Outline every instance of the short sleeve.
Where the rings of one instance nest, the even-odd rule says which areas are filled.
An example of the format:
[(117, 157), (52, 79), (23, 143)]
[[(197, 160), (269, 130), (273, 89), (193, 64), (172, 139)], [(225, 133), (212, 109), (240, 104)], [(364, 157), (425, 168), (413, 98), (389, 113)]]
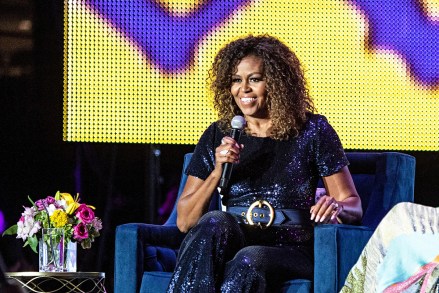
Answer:
[(200, 138), (196, 146), (190, 162), (188, 166), (185, 171), (186, 174), (205, 180), (213, 170), (215, 166), (215, 148), (219, 145), (222, 138), (224, 136), (219, 129), (216, 122), (210, 125), (205, 131)]
[(337, 133), (329, 123), (325, 117), (319, 114), (315, 122), (316, 132), (315, 148), (316, 160), (319, 175), (323, 177), (331, 175), (338, 172), (341, 169), (349, 164), (341, 142)]

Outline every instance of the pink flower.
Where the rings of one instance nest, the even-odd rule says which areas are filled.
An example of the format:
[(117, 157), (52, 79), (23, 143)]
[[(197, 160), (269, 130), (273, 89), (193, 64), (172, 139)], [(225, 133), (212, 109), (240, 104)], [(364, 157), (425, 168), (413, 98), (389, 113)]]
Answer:
[(73, 236), (74, 234), (74, 239), (78, 240), (79, 241), (86, 239), (89, 237), (88, 232), (88, 230), (85, 224), (84, 223), (80, 223), (74, 227)]
[(84, 204), (82, 204), (77, 208), (76, 213), (76, 217), (80, 219), (84, 224), (87, 224), (91, 222), (95, 217), (93, 210), (86, 205)]

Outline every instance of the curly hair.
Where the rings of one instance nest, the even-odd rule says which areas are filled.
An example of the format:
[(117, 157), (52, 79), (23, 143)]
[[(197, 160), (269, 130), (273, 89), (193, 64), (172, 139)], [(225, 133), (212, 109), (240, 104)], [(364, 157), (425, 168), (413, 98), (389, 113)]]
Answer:
[(216, 56), (209, 72), (210, 89), (213, 93), (213, 105), (218, 114), (220, 128), (225, 132), (230, 130), (230, 122), (234, 116), (242, 114), (231, 93), (231, 77), (236, 71), (237, 64), (244, 58), (251, 55), (262, 59), (266, 84), (267, 98), (266, 102), (272, 123), (271, 138), (281, 140), (286, 140), (297, 135), (307, 119), (307, 114), (315, 111), (313, 102), (309, 95), (303, 69), (297, 56), (283, 43), (277, 38), (267, 35), (254, 36), (250, 35), (231, 42), (221, 49)]

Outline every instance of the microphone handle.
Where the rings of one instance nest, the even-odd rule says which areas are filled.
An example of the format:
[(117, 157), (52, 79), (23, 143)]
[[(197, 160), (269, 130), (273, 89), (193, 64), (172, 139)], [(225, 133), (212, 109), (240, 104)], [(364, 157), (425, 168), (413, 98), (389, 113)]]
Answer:
[[(233, 168), (233, 163), (224, 163), (223, 166), (222, 174), (220, 180), (219, 186), (221, 189), (221, 195), (223, 192), (228, 187), (228, 183), (230, 179), (232, 170)], [(236, 141), (239, 143), (239, 139), (241, 135), (241, 130), (236, 128), (232, 128), (230, 133), (230, 137), (231, 137)]]

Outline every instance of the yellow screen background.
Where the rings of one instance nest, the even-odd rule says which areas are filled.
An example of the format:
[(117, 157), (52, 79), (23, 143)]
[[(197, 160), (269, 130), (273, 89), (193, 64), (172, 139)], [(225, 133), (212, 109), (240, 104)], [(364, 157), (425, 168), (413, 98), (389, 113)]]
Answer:
[[(189, 69), (171, 73), (164, 73), (146, 57), (135, 43), (80, 1), (68, 0), (65, 5), (64, 98), (64, 140), (76, 142), (101, 142), (187, 144), (195, 144), (206, 127), (217, 118), (209, 100), (210, 95), (206, 86), (207, 73), (214, 56), (223, 45), (233, 39), (248, 34), (271, 34), (285, 42), (297, 53), (305, 68), (311, 94), (320, 113), (326, 116), (338, 133), (345, 148), (349, 149), (426, 150), (439, 150), (439, 88), (422, 85), (410, 73), (404, 59), (395, 52), (372, 50), (367, 47), (368, 29), (367, 16), (361, 13), (347, 1), (326, 0), (286, 1), (267, 0), (255, 1), (234, 11), (221, 25), (215, 27), (199, 41), (195, 49), (194, 61)], [(203, 1), (159, 1), (160, 5), (171, 15), (184, 16), (200, 6)], [(425, 2), (429, 10), (431, 19), (436, 19), (439, 1)]]

